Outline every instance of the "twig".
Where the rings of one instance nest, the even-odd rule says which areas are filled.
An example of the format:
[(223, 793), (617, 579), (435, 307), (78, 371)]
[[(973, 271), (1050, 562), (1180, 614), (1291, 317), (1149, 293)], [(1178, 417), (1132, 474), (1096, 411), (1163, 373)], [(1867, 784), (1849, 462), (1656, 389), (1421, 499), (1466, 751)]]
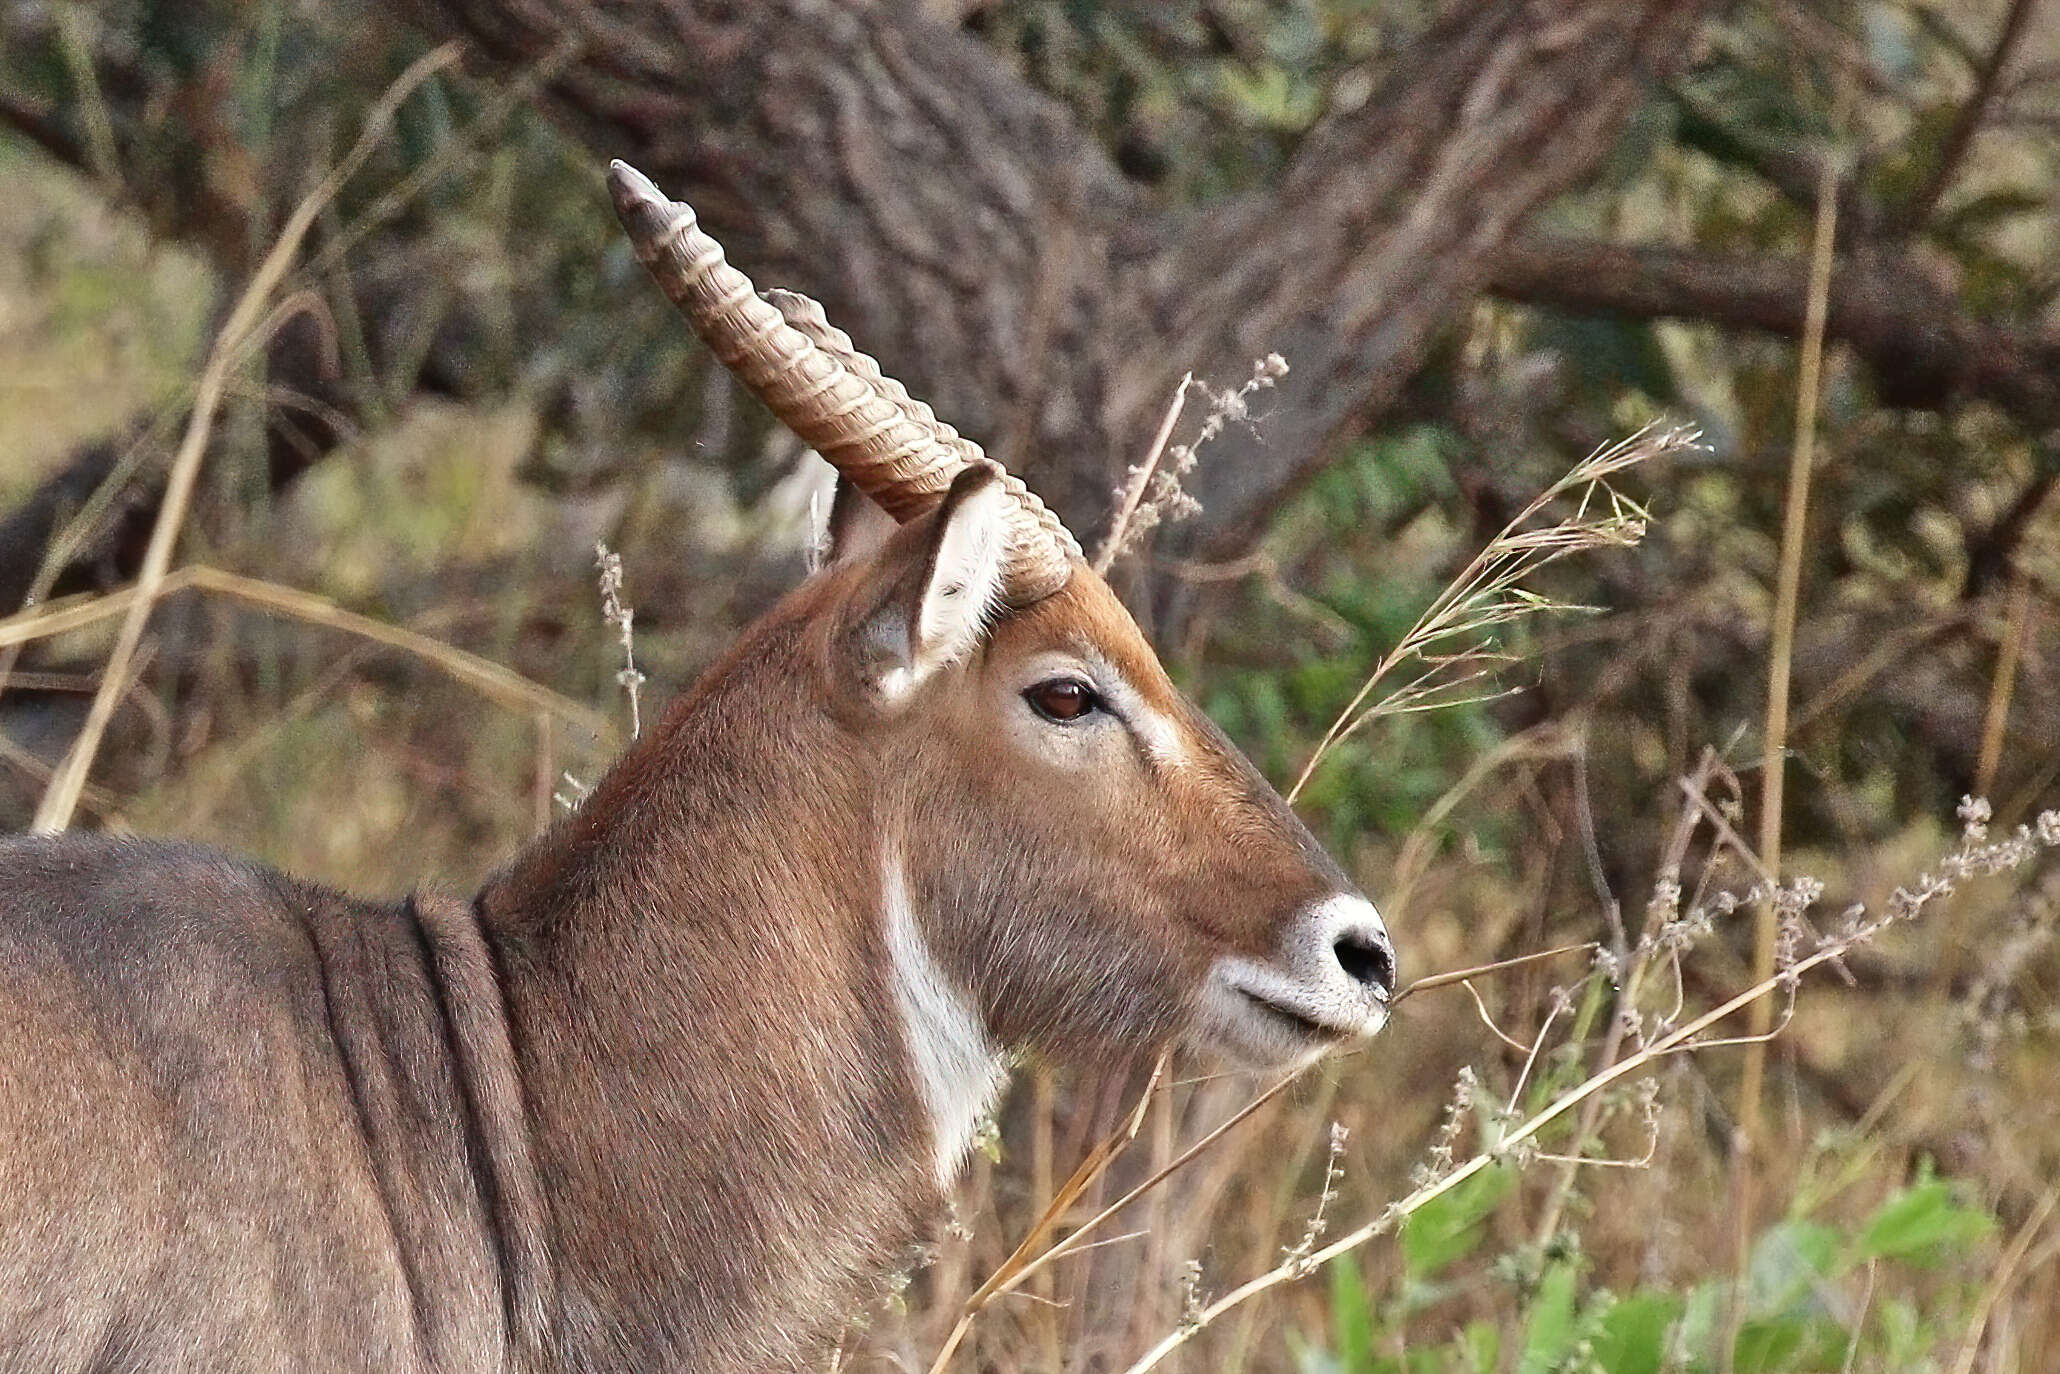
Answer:
[(1080, 1243), (1082, 1238), (1179, 1171), (1226, 1134), (1276, 1098), (1301, 1077), (1305, 1070), (1298, 1070), (1283, 1077), (1201, 1137), (1157, 1171), (1089, 1219), (993, 1289), (990, 1297), (1012, 1292), (1031, 1276), (1059, 1258), (1089, 1247)]
[(1570, 1006), (1570, 1000), (1563, 990), (1552, 995), (1546, 1015), (1528, 1049), (1526, 1058), (1510, 1093), (1506, 1111), (1514, 1113), (1554, 1023)]
[[(1420, 1187), (1371, 1221), (1311, 1254), (1303, 1268), (1275, 1267), (1205, 1306), (1196, 1321), (1169, 1334), (1123, 1373), (1144, 1374), (1220, 1315), (1268, 1290), (1386, 1233), (1404, 1218), (1488, 1167), (1514, 1146), (1537, 1135), (1546, 1126), (1603, 1089), (1689, 1044), (1697, 1034), (1777, 990), (1789, 973), (1755, 985), (1615, 1065), (1571, 1089), (1503, 1135), (1496, 1150), (1480, 1152), (1435, 1181)], [(1829, 960), (1830, 950), (1804, 957), (1790, 973), (1799, 974)]]
[(1025, 1266), (1075, 1202), (1138, 1135), (1146, 1119), (1147, 1110), (1164, 1077), (1170, 1055), (1161, 1054), (1131, 1112), (1122, 1124), (1095, 1146), (1035, 1220), (1025, 1236), (975, 1293), (966, 1300), (961, 1313), (930, 1367), (929, 1374), (941, 1374), (982, 1309)]
[[(1646, 529), (1645, 511), (1607, 488), (1608, 477), (1659, 455), (1695, 446), (1700, 436), (1694, 429), (1647, 427), (1622, 442), (1600, 448), (1534, 498), (1440, 592), (1409, 632), (1379, 662), (1329, 726), (1286, 796), (1294, 802), (1330, 749), (1379, 716), (1448, 705), (1456, 687), (1488, 677), (1501, 657), (1491, 645), (1491, 632), (1545, 610), (1574, 609), (1533, 594), (1521, 584), (1533, 574), (1572, 553), (1596, 548), (1635, 546)], [(1403, 688), (1377, 700), (1373, 694), (1387, 677), (1410, 660), (1425, 667)], [(1576, 495), (1577, 512), (1552, 526), (1530, 527), (1555, 500)], [(1590, 516), (1587, 505), (1599, 495), (1609, 502), (1608, 512)]]
[[(1202, 1136), (1150, 1176), (1033, 1258), (1032, 1251), (1086, 1186), (1140, 1130), (1151, 1094), (1149, 1085), (1127, 1125), (1103, 1142), (1039, 1217), (1022, 1243), (982, 1286), (966, 1300), (956, 1325), (930, 1368), (932, 1374), (940, 1374), (980, 1312), (995, 1299), (1011, 1293), (1059, 1259), (1092, 1247), (1084, 1239), (1115, 1215), (1154, 1190), (1298, 1081), (1306, 1070), (1290, 1072)], [(1469, 980), (1578, 950), (1593, 949), (1593, 945), (1577, 944), (1416, 980), (1401, 991), (1394, 1002), (1416, 992), (1459, 983), (1479, 1000)], [(1509, 1042), (1517, 1049), (1526, 1048), (1520, 1042)]]
[(1852, 1374), (1861, 1344), (1860, 1336), (1864, 1333), (1866, 1320), (1875, 1293), (1878, 1260), (1869, 1258), (1866, 1269), (1866, 1277), (1861, 1299), (1853, 1319), (1848, 1328), (1853, 1338), (1848, 1342), (1845, 1358), (1841, 1366), (1841, 1374)]
[(1985, 714), (1974, 780), (1975, 795), (1990, 796), (2003, 749), (2013, 694), (2025, 640), (2031, 600), (2030, 577), (2021, 569), (2013, 572), (2002, 637)]
[(1468, 993), (1472, 1000), (1479, 1020), (1492, 1034), (1506, 1046), (1520, 1053), (1527, 1052), (1530, 1047), (1506, 1033), (1494, 1020), (1478, 990), (1470, 980), (1463, 980), (1460, 984)]
[(1894, 217), (1897, 235), (1915, 234), (1925, 228), (1944, 194), (1958, 172), (1968, 150), (1985, 121), (2002, 74), (2028, 24), (2037, 0), (2013, 0), (1988, 56), (1977, 73), (1975, 88), (1965, 103), (1961, 105), (1942, 144), (1931, 173)]
[(604, 542), (595, 544), (595, 560), (598, 571), (604, 621), (615, 630), (624, 656), (624, 667), (616, 673), (616, 681), (626, 692), (630, 711), (632, 740), (641, 737), (640, 688), (647, 678), (636, 666), (634, 655), (633, 610), (623, 600), (624, 575), (621, 556), (609, 550)]
[[(1132, 469), (1124, 486), (1117, 492), (1118, 514), (1094, 563), (1095, 571), (1105, 573), (1116, 559), (1158, 525), (1189, 517), (1201, 507), (1182, 487), (1182, 481), (1193, 469), (1200, 449), (1219, 435), (1234, 420), (1250, 423), (1249, 400), (1258, 391), (1272, 388), (1289, 370), (1287, 363), (1275, 352), (1254, 360), (1250, 376), (1239, 387), (1214, 391), (1188, 373), (1183, 378), (1145, 462)], [(1201, 425), (1192, 442), (1167, 446), (1190, 389), (1199, 389), (1210, 403)]]
[(1831, 963), (1891, 925), (1914, 919), (1926, 905), (1949, 893), (1959, 879), (2004, 871), (2022, 864), (2042, 850), (2060, 846), (2060, 811), (2043, 812), (2037, 823), (2000, 842), (1987, 842), (1986, 809), (1970, 801), (1961, 808), (1966, 825), (1959, 848), (1909, 888), (1897, 889), (1880, 915), (1865, 919), (1856, 909), (1835, 936), (1720, 1004), (1641, 1046), (1635, 1053), (1600, 1069), (1497, 1138), (1492, 1146), (1430, 1179), (1356, 1229), (1293, 1264), (1276, 1265), (1200, 1309), (1130, 1366), (1124, 1374), (1144, 1374), (1228, 1311), (1392, 1230), (1410, 1215), (1513, 1152), (1563, 1116), (1629, 1076), (1670, 1056), (1696, 1052), (1726, 1042), (1701, 1040), (1702, 1033), (1779, 991), (1791, 992), (1808, 972)]
[(1464, 984), (1473, 979), (1576, 952), (1591, 952), (1599, 948), (1594, 942), (1578, 942), (1545, 950), (1457, 970), (1422, 977), (1411, 982), (1398, 992), (1390, 1002), (1391, 1007), (1418, 993), (1456, 984)]
[[(1622, 1053), (1655, 953), (1660, 951), (1657, 927), (1678, 911), (1678, 876), (1707, 801), (1705, 792), (1716, 763), (1715, 751), (1706, 748), (1692, 776), (1681, 780), (1695, 806), (1683, 806), (1662, 860), (1658, 889), (1647, 907), (1646, 919), (1636, 949), (1611, 950), (1620, 961), (1621, 979), (1598, 1063), (1605, 1067), (1614, 1064)], [(1572, 1152), (1553, 1185), (1534, 1233), (1534, 1242), (1543, 1247), (1557, 1231), (1573, 1187), (1575, 1171), (1584, 1142), (1594, 1136), (1599, 1124), (1601, 1101), (1598, 1097), (1584, 1105), (1574, 1130)], [(1678, 957), (1671, 949), (1665, 953), (1678, 975)]]
[(1123, 545), (1133, 518), (1146, 490), (1158, 468), (1173, 430), (1184, 408), (1186, 395), (1194, 380), (1191, 370), (1184, 374), (1143, 462), (1131, 470), (1116, 512), (1102, 546), (1094, 559), (1093, 568), (1099, 574), (1106, 574)]

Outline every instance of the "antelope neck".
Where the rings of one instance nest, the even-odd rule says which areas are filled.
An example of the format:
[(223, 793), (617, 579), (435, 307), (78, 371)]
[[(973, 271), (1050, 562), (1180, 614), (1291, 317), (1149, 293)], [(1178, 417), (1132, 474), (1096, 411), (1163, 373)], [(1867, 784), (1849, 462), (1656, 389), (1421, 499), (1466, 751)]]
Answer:
[(910, 899), (900, 857), (890, 848), (882, 859), (882, 899), (892, 987), (912, 1073), (929, 1118), (934, 1149), (933, 1168), (940, 1187), (950, 1187), (983, 1119), (990, 1110), (1007, 1077), (1005, 1056), (992, 1044), (979, 1009), (933, 958)]

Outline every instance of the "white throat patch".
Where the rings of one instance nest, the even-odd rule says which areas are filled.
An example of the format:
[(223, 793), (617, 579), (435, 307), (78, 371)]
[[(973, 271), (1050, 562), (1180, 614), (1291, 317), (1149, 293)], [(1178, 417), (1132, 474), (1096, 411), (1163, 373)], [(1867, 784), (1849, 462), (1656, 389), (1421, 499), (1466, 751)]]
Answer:
[(894, 993), (912, 1069), (930, 1119), (935, 1150), (934, 1166), (939, 1185), (948, 1188), (956, 1177), (982, 1118), (989, 1112), (1007, 1076), (1004, 1059), (991, 1044), (979, 1012), (933, 959), (911, 906), (900, 862), (890, 854), (883, 863), (884, 905)]

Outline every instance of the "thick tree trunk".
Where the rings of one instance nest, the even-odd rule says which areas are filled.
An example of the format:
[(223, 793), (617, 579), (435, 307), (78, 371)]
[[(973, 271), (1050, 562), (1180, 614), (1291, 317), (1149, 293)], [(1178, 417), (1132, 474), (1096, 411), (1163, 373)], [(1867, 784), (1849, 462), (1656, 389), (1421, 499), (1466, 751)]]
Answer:
[[(459, 35), (501, 71), (555, 69), (540, 98), (596, 155), (628, 157), (696, 210), (758, 281), (806, 290), (891, 370), (1034, 483), (1092, 545), (1126, 467), (1138, 457), (1183, 372), (1233, 382), (1266, 352), (1281, 352), (1294, 368), (1262, 427), (1218, 440), (1189, 482), (1204, 510), (1174, 535), (1180, 545), (1227, 553), (1250, 538), (1289, 491), (1325, 462), (1340, 435), (1378, 421), (1437, 333), (1474, 300), (1500, 247), (1538, 204), (1592, 170), (1651, 82), (1685, 60), (1705, 0), (1457, 0), (1413, 45), (1356, 86), (1370, 94), (1317, 127), (1277, 187), (1195, 213), (1168, 207), (1123, 179), (1059, 106), (1028, 88), (977, 40), (924, 19), (920, 7), (850, 0), (615, 0), (382, 0), (433, 33)], [(154, 221), (219, 248), (218, 213), (155, 187)], [(19, 108), (0, 111), (58, 153), (88, 145), (51, 113)], [(108, 72), (108, 90), (138, 89), (132, 74)]]
[(566, 41), (582, 51), (544, 96), (598, 155), (627, 157), (696, 209), (735, 259), (762, 282), (806, 290), (891, 370), (1035, 484), (1091, 544), (1183, 373), (1235, 381), (1264, 353), (1281, 352), (1293, 368), (1263, 430), (1220, 441), (1190, 484), (1203, 506), (1183, 542), (1228, 550), (1249, 539), (1288, 492), (1326, 460), (1340, 434), (1379, 419), (1432, 340), (1477, 294), (1497, 250), (1537, 205), (1592, 170), (1652, 81), (1684, 61), (1707, 0), (1470, 0), (1452, 5), (1354, 108), (1336, 110), (1310, 136), (1279, 186), (1196, 214), (1169, 210), (1130, 186), (1052, 103), (1015, 81), (981, 44), (896, 6), (853, 0), (796, 0), (603, 7), (577, 0), (398, 0), (436, 32), (460, 35), (509, 68), (538, 61)]

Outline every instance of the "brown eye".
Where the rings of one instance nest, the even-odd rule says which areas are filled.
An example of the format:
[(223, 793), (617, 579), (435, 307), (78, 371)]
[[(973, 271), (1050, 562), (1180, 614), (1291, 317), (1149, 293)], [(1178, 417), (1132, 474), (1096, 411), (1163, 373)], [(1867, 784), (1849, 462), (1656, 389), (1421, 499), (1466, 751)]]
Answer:
[(1024, 691), (1023, 696), (1032, 709), (1048, 721), (1062, 724), (1077, 721), (1100, 706), (1100, 699), (1087, 683), (1071, 678), (1056, 678), (1038, 684)]

